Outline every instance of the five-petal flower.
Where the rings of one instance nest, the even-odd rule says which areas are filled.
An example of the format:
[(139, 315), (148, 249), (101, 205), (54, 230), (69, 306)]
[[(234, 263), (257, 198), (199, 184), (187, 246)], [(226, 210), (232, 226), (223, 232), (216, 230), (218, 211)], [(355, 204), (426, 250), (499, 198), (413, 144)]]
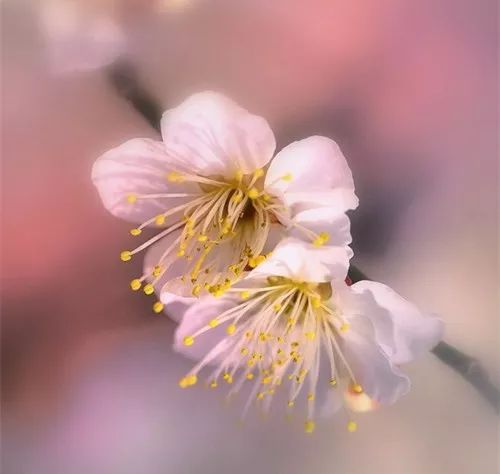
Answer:
[[(341, 405), (344, 391), (348, 407), (353, 407), (352, 397), (363, 397), (359, 410), (370, 408), (375, 404), (391, 404), (407, 392), (410, 385), (408, 377), (400, 370), (399, 365), (408, 362), (437, 344), (443, 328), (439, 319), (422, 314), (415, 306), (381, 283), (362, 281), (350, 286), (345, 281), (350, 258), (343, 248), (313, 249), (290, 237), (280, 243), (269, 259), (250, 273), (221, 298), (203, 297), (188, 309), (176, 333), (176, 349), (188, 356), (200, 360), (180, 382), (181, 388), (196, 384), (200, 370), (213, 365), (212, 373), (207, 376), (207, 382), (212, 388), (223, 382), (231, 384), (230, 394), (238, 392), (245, 383), (252, 386), (244, 413), (255, 399), (267, 411), (275, 395), (287, 384), (287, 403), (290, 408), (300, 402), (306, 405), (307, 415), (305, 425), (306, 432), (313, 431), (317, 402), (322, 401), (322, 414), (335, 412)], [(347, 428), (352, 431), (357, 426), (350, 420)]]

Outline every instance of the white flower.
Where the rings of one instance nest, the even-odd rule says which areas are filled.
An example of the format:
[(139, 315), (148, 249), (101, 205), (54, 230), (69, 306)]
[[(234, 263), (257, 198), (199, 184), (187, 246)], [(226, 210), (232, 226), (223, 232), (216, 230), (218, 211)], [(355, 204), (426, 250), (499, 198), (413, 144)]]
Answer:
[[(211, 388), (223, 383), (231, 384), (230, 395), (240, 390), (245, 383), (251, 387), (244, 414), (254, 400), (266, 411), (280, 391), (289, 393), (283, 403), (290, 408), (299, 403), (306, 405), (305, 432), (313, 431), (318, 403), (322, 404), (321, 415), (331, 414), (340, 407), (344, 395), (347, 407), (361, 412), (373, 408), (374, 404), (391, 404), (407, 392), (410, 386), (409, 379), (399, 370), (399, 365), (408, 362), (437, 344), (441, 337), (442, 329), (440, 320), (423, 314), (412, 304), (381, 283), (362, 281), (349, 287), (345, 282), (349, 256), (342, 248), (319, 249), (307, 248), (304, 243), (295, 239), (286, 239), (278, 245), (272, 256), (220, 299), (201, 298), (188, 309), (176, 333), (175, 349), (199, 361), (179, 383), (182, 388), (196, 383), (201, 370), (210, 365), (213, 370), (206, 378)], [(350, 431), (356, 430), (356, 422), (350, 421), (347, 426)]]
[[(196, 296), (206, 290), (219, 297), (249, 269), (263, 262), (286, 231), (316, 246), (328, 245), (345, 246), (350, 242), (349, 220), (344, 212), (357, 206), (351, 172), (338, 146), (328, 138), (316, 136), (293, 143), (282, 150), (273, 158), (275, 150), (275, 138), (267, 122), (262, 118), (251, 114), (223, 96), (212, 92), (204, 92), (192, 96), (179, 106), (165, 113), (161, 123), (163, 142), (146, 139), (133, 139), (101, 156), (94, 165), (92, 176), (105, 206), (112, 214), (139, 225), (131, 230), (132, 235), (140, 235), (146, 227), (161, 228), (160, 232), (132, 250), (122, 251), (121, 258), (125, 261), (154, 244), (146, 258), (144, 274), (130, 283), (136, 291), (147, 280), (144, 290), (148, 295), (161, 289), (163, 303), (172, 301), (172, 294), (185, 297)], [(154, 309), (162, 311), (162, 303), (157, 302)]]

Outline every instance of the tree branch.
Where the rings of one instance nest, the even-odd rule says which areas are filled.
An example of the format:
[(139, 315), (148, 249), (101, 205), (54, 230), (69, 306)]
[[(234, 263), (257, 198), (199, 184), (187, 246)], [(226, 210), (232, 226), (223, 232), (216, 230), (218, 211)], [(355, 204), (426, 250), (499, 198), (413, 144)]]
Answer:
[[(150, 94), (141, 86), (134, 68), (125, 62), (117, 62), (107, 69), (109, 81), (119, 96), (125, 99), (155, 130), (160, 131), (160, 124), (162, 109)], [(477, 360), (445, 342), (441, 341), (432, 351), (436, 357), (459, 374), (477, 390), (491, 405), (498, 414), (500, 410), (500, 392), (490, 381), (488, 375)], [(349, 276), (353, 283), (370, 279), (359, 269), (351, 264), (349, 271)]]

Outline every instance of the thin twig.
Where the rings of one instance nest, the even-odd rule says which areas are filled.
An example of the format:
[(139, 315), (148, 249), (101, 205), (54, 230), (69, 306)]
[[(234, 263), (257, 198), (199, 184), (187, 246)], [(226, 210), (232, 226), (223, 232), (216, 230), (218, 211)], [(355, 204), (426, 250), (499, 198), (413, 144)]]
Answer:
[[(108, 68), (108, 76), (111, 84), (119, 95), (129, 102), (136, 111), (156, 130), (160, 131), (161, 108), (148, 92), (140, 85), (134, 68), (127, 63), (122, 62), (114, 64)], [(478, 391), (491, 405), (498, 414), (500, 410), (500, 392), (490, 381), (488, 375), (477, 360), (445, 342), (441, 341), (432, 351), (436, 357), (458, 373)], [(349, 276), (353, 283), (363, 280), (370, 280), (367, 276), (355, 266), (351, 265), (349, 272)]]

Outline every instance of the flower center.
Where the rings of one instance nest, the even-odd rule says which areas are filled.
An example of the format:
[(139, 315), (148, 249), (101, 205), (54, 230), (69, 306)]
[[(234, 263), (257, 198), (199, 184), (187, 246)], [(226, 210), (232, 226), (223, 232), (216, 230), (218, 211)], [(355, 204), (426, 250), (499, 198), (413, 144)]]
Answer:
[[(282, 386), (282, 381), (289, 381), (288, 409), (292, 409), (302, 392), (307, 408), (306, 433), (314, 429), (314, 418), (316, 391), (319, 382), (320, 349), (325, 347), (330, 365), (330, 373), (326, 383), (332, 387), (336, 387), (339, 370), (347, 374), (355, 390), (362, 391), (341, 350), (338, 339), (350, 327), (331, 300), (332, 291), (329, 283), (314, 283), (294, 281), (283, 277), (277, 276), (268, 278), (265, 284), (260, 287), (230, 289), (229, 293), (239, 292), (243, 301), (224, 312), (193, 334), (184, 338), (184, 344), (190, 346), (203, 334), (223, 324), (228, 336), (211, 349), (205, 357), (179, 383), (184, 388), (195, 384), (200, 371), (209, 364), (217, 368), (207, 377), (210, 387), (217, 387), (221, 379), (232, 385), (229, 396), (239, 391), (246, 381), (253, 381), (253, 387), (243, 412), (244, 417), (253, 399), (263, 404), (264, 410), (269, 410), (274, 393)], [(302, 389), (308, 385), (307, 391)]]
[[(183, 198), (184, 202), (177, 206), (170, 207), (160, 214), (150, 219), (131, 231), (134, 236), (140, 235), (145, 227), (152, 224), (164, 228), (159, 233), (133, 250), (121, 252), (121, 260), (128, 261), (135, 254), (145, 249), (162, 238), (175, 232), (173, 241), (165, 250), (152, 270), (152, 282), (144, 286), (144, 291), (148, 294), (152, 294), (154, 290), (153, 285), (159, 281), (171, 264), (178, 259), (185, 259), (188, 263), (186, 273), (179, 277), (182, 282), (191, 286), (191, 293), (197, 297), (204, 289), (218, 297), (228, 290), (245, 269), (252, 268), (266, 259), (261, 253), (268, 238), (271, 222), (278, 222), (274, 214), (276, 209), (285, 212), (284, 208), (277, 198), (266, 193), (263, 189), (264, 170), (259, 169), (250, 175), (237, 174), (233, 180), (225, 180), (218, 176), (204, 177), (171, 171), (166, 178), (172, 183), (197, 183), (199, 191), (194, 193), (168, 193), (162, 194), (128, 195), (128, 201), (133, 205), (139, 200), (169, 198)], [(137, 290), (150, 275), (145, 274), (131, 282), (132, 289)], [(165, 285), (174, 284), (179, 283), (176, 281)]]

